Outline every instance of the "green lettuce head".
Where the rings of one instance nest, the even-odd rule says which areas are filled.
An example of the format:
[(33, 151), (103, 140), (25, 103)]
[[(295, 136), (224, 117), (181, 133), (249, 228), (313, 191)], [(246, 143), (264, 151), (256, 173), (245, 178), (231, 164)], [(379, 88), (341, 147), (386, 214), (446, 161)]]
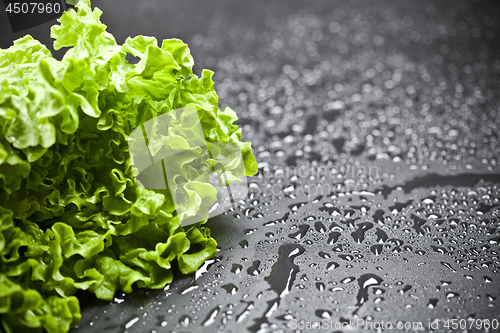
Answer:
[[(118, 289), (130, 293), (135, 288), (163, 288), (173, 280), (172, 265), (186, 275), (195, 272), (200, 265), (216, 253), (216, 242), (203, 224), (211, 214), (213, 206), (220, 198), (220, 188), (235, 186), (258, 170), (249, 143), (241, 142), (241, 130), (233, 124), (237, 117), (232, 109), (220, 110), (211, 71), (204, 70), (199, 78), (192, 73), (193, 61), (187, 45), (178, 39), (164, 40), (159, 47), (155, 38), (140, 36), (128, 39), (120, 46), (99, 19), (102, 12), (96, 8), (92, 10), (89, 0), (80, 0), (75, 11), (70, 9), (59, 19), (60, 25), (53, 26), (54, 49), (69, 48), (61, 61), (54, 59), (48, 49), (28, 35), (15, 41), (13, 46), (0, 53), (0, 332), (66, 332), (80, 321), (79, 303), (74, 294), (77, 290), (90, 290), (100, 299), (111, 300)], [(139, 157), (143, 153), (162, 165), (164, 186), (154, 189), (145, 185), (155, 172), (138, 173)], [(177, 110), (186, 110), (196, 116), (199, 136), (205, 144), (197, 144), (186, 136), (194, 125)], [(132, 160), (129, 148), (140, 143), (132, 134), (135, 129), (150, 130), (145, 150), (135, 150)], [(161, 130), (165, 122), (154, 121), (165, 115), (170, 119), (167, 132)], [(137, 64), (127, 63), (127, 53), (141, 59)], [(162, 155), (167, 147), (169, 152), (181, 151), (182, 155)]]

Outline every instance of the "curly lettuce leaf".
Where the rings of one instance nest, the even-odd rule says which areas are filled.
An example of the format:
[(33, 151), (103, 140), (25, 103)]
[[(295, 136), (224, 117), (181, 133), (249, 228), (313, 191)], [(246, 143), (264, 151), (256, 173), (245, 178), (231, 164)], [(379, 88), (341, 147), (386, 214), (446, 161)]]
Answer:
[[(211, 71), (204, 70), (199, 78), (192, 71), (194, 62), (187, 45), (178, 39), (163, 40), (160, 47), (155, 38), (140, 36), (128, 39), (120, 46), (100, 21), (101, 10), (92, 8), (89, 0), (80, 0), (76, 10), (68, 10), (51, 30), (55, 49), (69, 48), (61, 61), (54, 59), (48, 49), (28, 35), (17, 40), (10, 48), (0, 52), (0, 332), (66, 332), (80, 321), (78, 300), (72, 295), (78, 290), (88, 290), (101, 299), (111, 300), (116, 291), (132, 292), (136, 288), (163, 288), (173, 280), (172, 268), (176, 266), (183, 274), (192, 274), (206, 260), (216, 255), (216, 243), (203, 223), (208, 218), (207, 207), (216, 200), (217, 192), (207, 179), (207, 170), (223, 164), (220, 180), (226, 186), (258, 171), (250, 143), (240, 142), (241, 132), (235, 124), (236, 113), (230, 109), (220, 110)], [(151, 190), (144, 188), (136, 181), (128, 144), (132, 131), (152, 119), (187, 107), (196, 109), (202, 129), (204, 141), (219, 143), (203, 147), (188, 137), (193, 123), (187, 118), (180, 118), (170, 137), (153, 134), (150, 147), (154, 156), (166, 147), (189, 152), (166, 166), (171, 168), (176, 184), (172, 189), (182, 209), (177, 211), (170, 188)], [(183, 219), (203, 221), (186, 227), (180, 226)], [(126, 59), (127, 54), (139, 57), (139, 63), (130, 64)]]

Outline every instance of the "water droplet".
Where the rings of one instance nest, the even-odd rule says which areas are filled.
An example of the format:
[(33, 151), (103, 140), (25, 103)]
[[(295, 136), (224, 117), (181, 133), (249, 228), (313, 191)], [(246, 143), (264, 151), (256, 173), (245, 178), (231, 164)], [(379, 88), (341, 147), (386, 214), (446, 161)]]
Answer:
[(258, 331), (263, 325), (268, 323), (267, 319), (279, 306), (281, 298), (290, 292), (297, 273), (299, 272), (299, 267), (292, 261), (298, 256), (302, 254), (305, 250), (301, 245), (295, 244), (285, 244), (280, 246), (278, 253), (279, 256), (277, 261), (272, 267), (271, 273), (267, 277), (263, 278), (269, 283), (271, 289), (278, 294), (278, 298), (267, 302), (268, 305), (266, 310), (264, 316), (255, 320), (255, 324), (248, 329), (254, 332)]
[(329, 203), (325, 203), (324, 206), (319, 208), (320, 211), (326, 212), (330, 214), (332, 216), (340, 216), (341, 214), (340, 209), (337, 208), (332, 205), (334, 204)]
[(256, 261), (253, 261), (252, 265), (247, 269), (247, 273), (250, 275), (256, 276), (260, 274), (260, 270), (258, 269), (261, 262), (258, 260), (254, 260)]
[(442, 261), (441, 264), (452, 271), (453, 272), (455, 273), (456, 271), (450, 264)]
[[(383, 210), (379, 209), (373, 214), (374, 221), (378, 224), (383, 225), (383, 215), (386, 213)], [(379, 230), (378, 228), (377, 230)]]
[(431, 309), (435, 308), (438, 302), (438, 299), (429, 299), (429, 301), (427, 305), (427, 307)]
[(330, 232), (329, 235), (327, 242), (330, 245), (332, 245), (337, 242), (341, 234), (340, 232), (334, 231), (332, 232)]
[(238, 289), (234, 284), (231, 283), (220, 286), (226, 291), (226, 292), (232, 295), (237, 294), (235, 293), (239, 290)]
[(299, 231), (296, 232), (288, 235), (290, 237), (288, 238), (293, 238), (299, 240), (304, 237), (307, 232), (309, 229), (310, 228), (309, 225), (301, 224), (303, 225), (299, 225)]
[(319, 309), (315, 311), (316, 316), (320, 317), (318, 318), (331, 319), (332, 317), (332, 312), (328, 310), (325, 310)]
[(327, 230), (326, 229), (325, 225), (321, 222), (316, 222), (315, 224), (315, 228), (317, 232), (323, 233)]
[(339, 282), (346, 284), (354, 281), (355, 279), (356, 281), (356, 278), (352, 276), (350, 277), (345, 278)]
[(419, 235), (423, 236), (425, 233), (422, 227), (427, 221), (426, 220), (419, 217), (414, 214), (411, 214), (411, 218), (413, 219), (414, 223), (412, 227), (417, 233)]
[(316, 288), (320, 291), (324, 291), (325, 289), (325, 284), (321, 282), (316, 282), (315, 284)]
[(375, 233), (375, 234), (377, 237), (377, 242), (382, 243), (384, 242), (388, 239), (388, 235), (382, 230), (378, 228), (377, 229)]
[(244, 231), (245, 235), (248, 235), (254, 233), (257, 229), (255, 228), (251, 228), (253, 229), (245, 229)]
[(232, 264), (231, 272), (237, 274), (241, 272), (242, 270), (242, 266), (238, 264)]
[(132, 327), (134, 325), (139, 321), (139, 318), (138, 317), (134, 317), (134, 318), (125, 324), (125, 328), (128, 329)]
[(350, 261), (354, 260), (354, 257), (352, 255), (348, 254), (342, 254), (338, 256), (340, 257), (340, 258), (346, 261)]
[(398, 291), (401, 294), (403, 294), (410, 290), (411, 290), (412, 286), (407, 284), (404, 288)]
[(328, 270), (332, 270), (339, 267), (340, 265), (338, 263), (331, 261), (333, 262), (329, 262), (326, 266), (327, 271)]
[(380, 277), (374, 274), (368, 273), (370, 274), (365, 274), (361, 275), (358, 279), (359, 289), (360, 287), (357, 297), (357, 302), (356, 306), (360, 307), (362, 304), (368, 300), (368, 289), (370, 286), (374, 286), (379, 285), (382, 283), (383, 279)]
[(207, 316), (203, 323), (203, 326), (208, 326), (214, 323), (215, 321), (215, 319), (219, 313), (222, 306), (218, 305), (220, 306), (215, 307)]
[(364, 240), (366, 231), (367, 231), (373, 227), (373, 224), (369, 222), (358, 223), (358, 229), (355, 231), (351, 233), (351, 235), (356, 243), (362, 243)]
[(443, 247), (436, 246), (432, 245), (430, 245), (433, 250), (437, 253), (444, 254), (448, 253), (448, 251)]
[(381, 244), (375, 244), (370, 247), (371, 252), (375, 254), (376, 255), (380, 255), (382, 253), (383, 245)]
[(320, 251), (318, 254), (321, 258), (326, 259), (327, 259), (331, 258), (330, 254), (326, 253), (327, 252)]
[(185, 315), (183, 315), (179, 320), (179, 322), (182, 326), (187, 327), (189, 325), (191, 318), (189, 316)]

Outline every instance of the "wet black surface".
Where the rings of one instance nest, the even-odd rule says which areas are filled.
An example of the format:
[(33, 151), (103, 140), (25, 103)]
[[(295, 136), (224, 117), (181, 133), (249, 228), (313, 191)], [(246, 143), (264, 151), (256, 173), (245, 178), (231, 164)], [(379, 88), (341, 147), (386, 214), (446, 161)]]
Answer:
[[(104, 10), (103, 20), (121, 43), (128, 35), (149, 34), (161, 38), (180, 37), (190, 44), (197, 68), (215, 69), (216, 87), (222, 106), (231, 106), (239, 113), (244, 139), (252, 141), (261, 172), (249, 180), (250, 195), (237, 209), (207, 222), (220, 249), (216, 257), (206, 262), (194, 276), (178, 277), (167, 290), (140, 290), (131, 295), (118, 295), (113, 303), (96, 301), (92, 295), (81, 294), (83, 319), (74, 332), (294, 332), (293, 322), (328, 322), (328, 332), (367, 331), (365, 326), (340, 329), (334, 325), (360, 319), (376, 323), (421, 322), (425, 331), (446, 332), (446, 320), (465, 318), (466, 332), (485, 331), (486, 322), (500, 324), (500, 221), (500, 180), (498, 128), (500, 123), (500, 7), (493, 1), (403, 1), (317, 1), (305, 3), (294, 1), (135, 2), (127, 1), (112, 13), (117, 1), (93, 1)], [(429, 328), (429, 323), (438, 320), (439, 329)]]

